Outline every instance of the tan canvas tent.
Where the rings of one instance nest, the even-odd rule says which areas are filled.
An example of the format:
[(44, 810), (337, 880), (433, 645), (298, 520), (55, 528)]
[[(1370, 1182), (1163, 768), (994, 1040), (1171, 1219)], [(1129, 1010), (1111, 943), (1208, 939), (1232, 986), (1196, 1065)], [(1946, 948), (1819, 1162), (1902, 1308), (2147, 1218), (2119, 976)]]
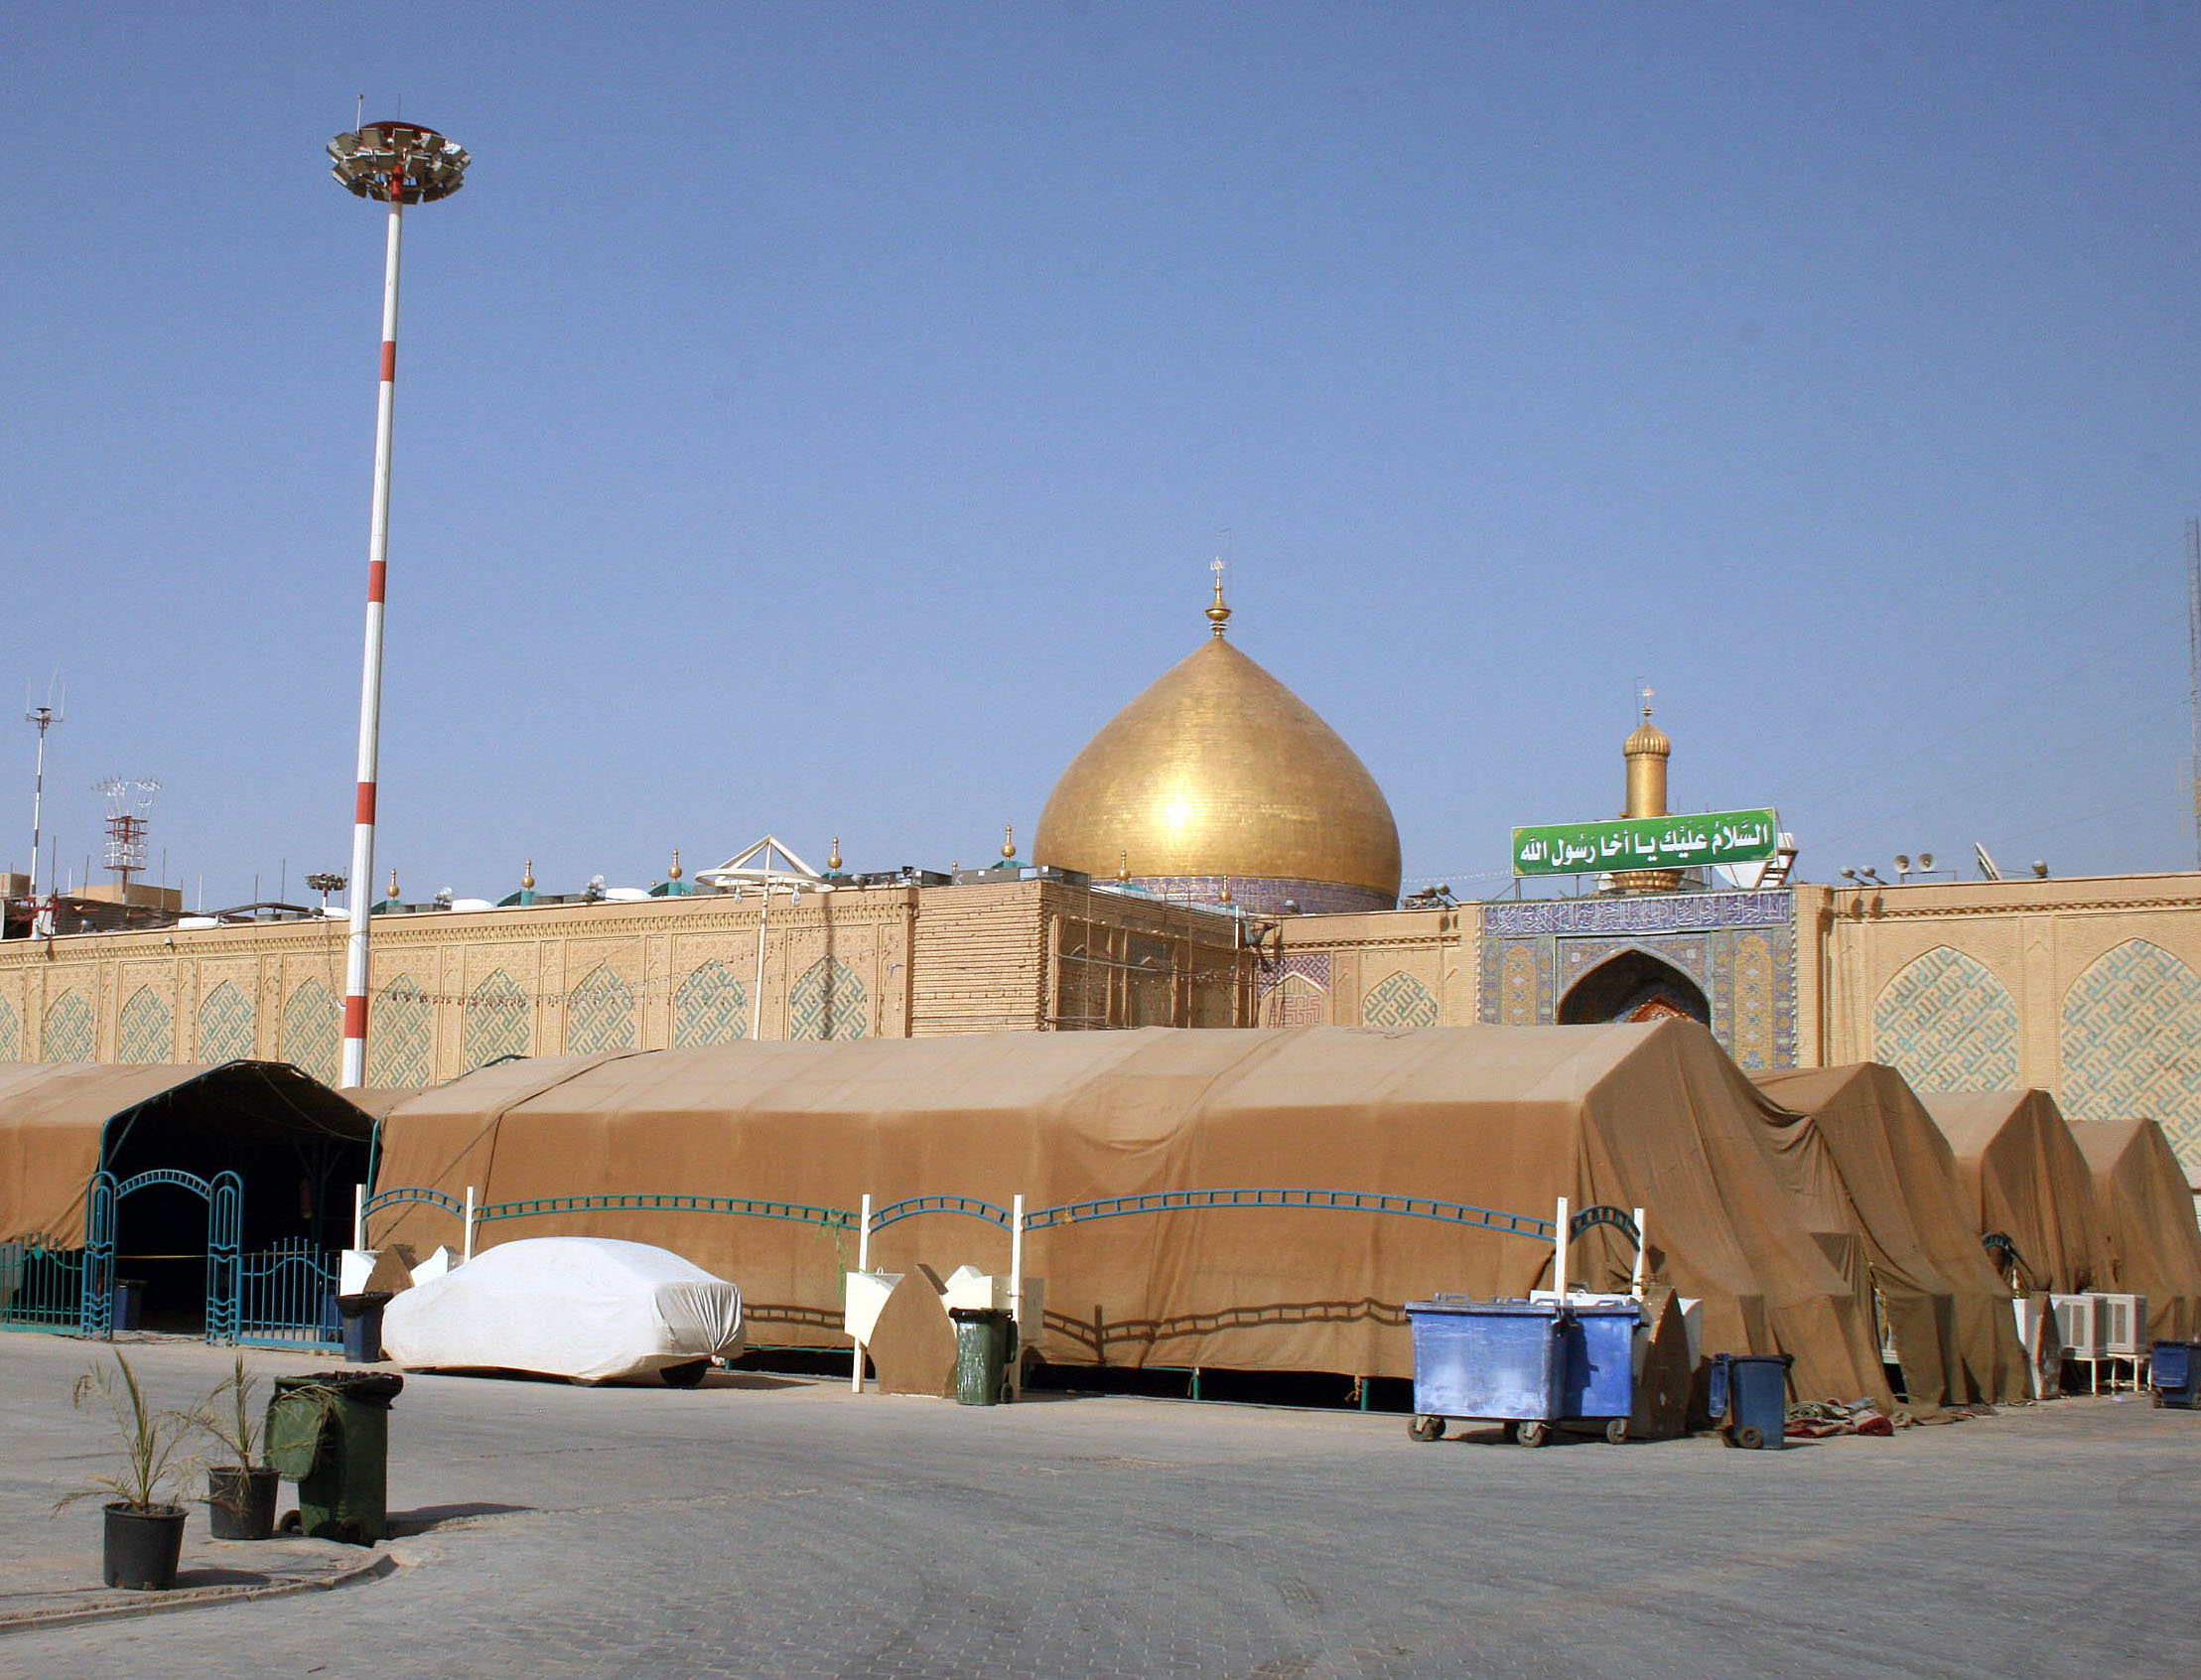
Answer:
[[(372, 1121), (343, 1097), (285, 1063), (234, 1061), (216, 1065), (17, 1064), (0, 1066), (0, 1240), (44, 1239), (66, 1249), (83, 1245), (88, 1181), (104, 1165), (126, 1174), (151, 1166), (184, 1167), (211, 1172), (248, 1165), (253, 1153), (273, 1143), (319, 1142), (351, 1147), (362, 1164)], [(298, 1202), (293, 1174), (283, 1187), (291, 1207)]]
[(2150, 1335), (2169, 1339), (2190, 1339), (2201, 1333), (2201, 1229), (2196, 1226), (2191, 1193), (2174, 1151), (2154, 1120), (2135, 1119), (2110, 1122), (2068, 1122), (2093, 1175), (2099, 1214), (2111, 1247), (2115, 1290), (2148, 1298)]
[[(1693, 1022), (1578, 1028), (1166, 1030), (1097, 1034), (1004, 1034), (909, 1041), (767, 1043), (496, 1065), (403, 1102), (386, 1117), (378, 1189), (418, 1185), (498, 1204), (572, 1195), (769, 1197), (796, 1207), (850, 1208), (928, 1194), (1046, 1209), (1171, 1191), (1286, 1189), (1430, 1198), (1550, 1220), (1554, 1197), (1648, 1209), (1653, 1262), (1685, 1294), (1704, 1298), (1708, 1348), (1793, 1352), (1798, 1392), (1812, 1396), (1885, 1395), (1870, 1326), (1848, 1286), (1798, 1221), (1761, 1139), (1767, 1103)], [(1552, 1244), (1421, 1215), (1243, 1205), (1117, 1214), (1097, 1206), (1052, 1215), (1027, 1238), (1027, 1275), (1045, 1279), (1044, 1355), (1057, 1361), (1411, 1374), (1402, 1303), (1441, 1290), (1515, 1296), (1550, 1280)], [(637, 1206), (485, 1219), (479, 1241), (584, 1231), (670, 1246), (741, 1286), (757, 1342), (837, 1342), (840, 1272), (855, 1261), (853, 1233), (790, 1220)], [(1007, 1269), (1009, 1233), (983, 1220), (940, 1210), (885, 1226), (874, 1241), (875, 1266)], [(427, 1248), (457, 1239), (449, 1214), (415, 1202), (370, 1223), (370, 1239)], [(1575, 1279), (1624, 1286), (1632, 1250), (1602, 1228), (1573, 1246)]]
[(1852, 1221), (1868, 1288), (1879, 1293), (1912, 1406), (2026, 1398), (2028, 1375), (2007, 1289), (1983, 1246), (1950, 1145), (1899, 1073), (1889, 1066), (1867, 1063), (1835, 1068), (1769, 1070), (1751, 1075), (1760, 1089), (1804, 1117), (1779, 1131), (1780, 1158), (1791, 1181), (1811, 1205), (1832, 1205)]
[(2107, 1286), (2113, 1274), (2107, 1239), (2097, 1212), (2092, 1173), (2053, 1099), (2043, 1090), (1961, 1092), (1919, 1091), (1920, 1099), (1949, 1142), (1980, 1233), (2005, 1235), (2017, 1251), (2022, 1288), (2069, 1293)]

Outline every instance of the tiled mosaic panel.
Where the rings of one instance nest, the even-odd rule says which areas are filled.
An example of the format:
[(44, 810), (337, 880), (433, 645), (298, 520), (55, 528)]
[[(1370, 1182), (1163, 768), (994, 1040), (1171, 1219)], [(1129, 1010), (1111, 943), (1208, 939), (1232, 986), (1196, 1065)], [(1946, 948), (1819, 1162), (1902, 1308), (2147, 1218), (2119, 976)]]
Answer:
[(1422, 981), (1403, 972), (1394, 972), (1368, 990), (1363, 1000), (1362, 1019), (1366, 1025), (1389, 1028), (1417, 1028), (1438, 1026), (1440, 1017), (1439, 1001)]
[(531, 1009), (528, 995), (505, 971), (498, 969), (480, 982), (467, 999), (463, 1042), (463, 1068), (469, 1071), (504, 1056), (523, 1056), (529, 1053), (531, 1034)]
[(722, 964), (713, 961), (698, 968), (685, 979), (675, 994), (672, 1042), (675, 1048), (692, 1048), (738, 1041), (747, 1035), (747, 1002), (745, 986)]
[(432, 1082), (433, 1062), (432, 1006), (419, 982), (409, 975), (398, 975), (372, 999), (368, 1028), (368, 1084), (375, 1086), (425, 1086)]
[(856, 974), (837, 958), (821, 958), (796, 982), (789, 995), (789, 1039), (794, 1040), (845, 1040), (865, 1038), (869, 1030), (867, 990)]
[(80, 1062), (92, 1060), (96, 1050), (92, 1009), (82, 993), (71, 990), (65, 993), (48, 1006), (42, 1028), (41, 1059), (47, 1063)]
[(1727, 1048), (1736, 1063), (1746, 1069), (1758, 1069), (1776, 1065), (1776, 1009), (1779, 991), (1779, 980), (1772, 940), (1762, 932), (1736, 934), (1732, 942), (1730, 1021)]
[(622, 978), (602, 965), (589, 973), (574, 989), (568, 1005), (567, 1053), (580, 1054), (633, 1049), (636, 1036), (634, 996)]
[(2063, 1107), (2078, 1119), (2101, 1120), (2143, 1117), (2156, 1119), (2170, 1140), (2191, 1180), (2201, 1179), (2201, 975), (2153, 943), (2132, 939), (2098, 958), (2074, 983), (2063, 999), (2061, 1029)]
[(1513, 942), (1506, 947), (1500, 967), (1496, 1000), (1499, 1020), (1510, 1026), (1532, 1026), (1539, 1022), (1539, 966), (1535, 944), (1531, 942)]
[(1896, 1066), (1914, 1087), (1931, 1090), (1999, 1090), (2019, 1086), (2019, 1015), (2009, 991), (1980, 962), (1950, 947), (1940, 946), (1921, 954), (1893, 978), (1881, 993), (1874, 1010), (1875, 1058)]
[(21, 1021), (13, 1004), (0, 998), (0, 1061), (19, 1061), (22, 1055)]
[(202, 998), (199, 1011), (197, 1059), (208, 1064), (248, 1058), (254, 1053), (255, 1014), (252, 998), (233, 984), (225, 981)]
[(174, 1019), (172, 1009), (148, 986), (141, 986), (127, 999), (118, 1015), (117, 1061), (126, 1064), (146, 1064), (166, 1062), (174, 1055)]
[(339, 1077), (342, 1029), (340, 1005), (331, 991), (318, 980), (308, 979), (295, 990), (283, 1013), (283, 1059), (315, 1077), (332, 1084)]
[(1330, 951), (1288, 953), (1273, 968), (1262, 971), (1260, 1021), (1269, 1027), (1321, 1025), (1330, 983)]

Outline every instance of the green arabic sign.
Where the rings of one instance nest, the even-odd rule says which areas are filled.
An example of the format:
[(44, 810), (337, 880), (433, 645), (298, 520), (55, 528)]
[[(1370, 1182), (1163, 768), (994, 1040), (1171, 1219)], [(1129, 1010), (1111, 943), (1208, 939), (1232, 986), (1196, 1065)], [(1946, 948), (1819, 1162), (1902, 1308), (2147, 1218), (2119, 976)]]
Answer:
[(1682, 868), (1762, 861), (1775, 857), (1779, 835), (1778, 813), (1770, 808), (1578, 824), (1525, 827), (1513, 829), (1513, 872), (1517, 877)]

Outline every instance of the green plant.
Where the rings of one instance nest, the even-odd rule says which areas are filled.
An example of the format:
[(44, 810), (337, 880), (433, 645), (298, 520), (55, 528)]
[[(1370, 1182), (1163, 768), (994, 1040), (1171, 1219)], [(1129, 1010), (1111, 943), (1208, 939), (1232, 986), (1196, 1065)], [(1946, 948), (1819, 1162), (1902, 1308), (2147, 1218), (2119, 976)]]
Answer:
[(231, 1462), (241, 1469), (251, 1470), (263, 1443), (263, 1423), (254, 1410), (261, 1383), (249, 1370), (242, 1354), (237, 1354), (232, 1372), (217, 1385), (196, 1417), (200, 1428), (223, 1449)]
[(151, 1407), (125, 1355), (114, 1354), (121, 1381), (107, 1367), (97, 1366), (76, 1379), (71, 1392), (71, 1405), (80, 1408), (93, 1398), (107, 1405), (119, 1440), (120, 1474), (92, 1474), (88, 1485), (62, 1496), (53, 1507), (56, 1513), (82, 1499), (103, 1494), (137, 1513), (171, 1507), (163, 1492), (190, 1474), (197, 1463), (182, 1451), (192, 1434), (205, 1424), (201, 1413)]

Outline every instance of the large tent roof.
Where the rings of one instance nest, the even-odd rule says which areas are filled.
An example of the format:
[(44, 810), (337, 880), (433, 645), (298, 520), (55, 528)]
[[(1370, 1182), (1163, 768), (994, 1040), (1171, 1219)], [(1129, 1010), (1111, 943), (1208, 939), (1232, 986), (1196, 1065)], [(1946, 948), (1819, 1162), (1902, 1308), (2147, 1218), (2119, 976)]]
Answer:
[[(1647, 1209), (1653, 1263), (1685, 1294), (1704, 1298), (1709, 1348), (1794, 1352), (1800, 1393), (1884, 1393), (1868, 1317), (1800, 1221), (1765, 1147), (1767, 1103), (1693, 1022), (1573, 1028), (1164, 1030), (1098, 1034), (999, 1034), (910, 1041), (767, 1043), (498, 1064), (401, 1103), (385, 1119), (378, 1189), (420, 1185), (497, 1205), (556, 1196), (722, 1195), (842, 1209), (929, 1194), (1039, 1208), (1154, 1192), (1286, 1188), (1431, 1198), (1549, 1219), (1555, 1198)], [(1549, 1281), (1550, 1243), (1425, 1217), (1270, 1205), (1058, 1218), (1027, 1239), (1027, 1275), (1047, 1280), (1043, 1349), (1051, 1360), (1411, 1373), (1401, 1304), (1442, 1290), (1507, 1297)], [(483, 1222), (478, 1241), (560, 1233), (622, 1235), (670, 1247), (741, 1285), (759, 1340), (837, 1341), (840, 1274), (855, 1258), (851, 1232), (663, 1207), (578, 1210)], [(885, 1226), (874, 1241), (875, 1266), (1007, 1269), (1009, 1236), (997, 1226), (942, 1211)], [(377, 1219), (369, 1235), (425, 1248), (457, 1239), (449, 1214), (414, 1202)], [(1574, 1247), (1572, 1277), (1624, 1286), (1631, 1253), (1608, 1232), (1593, 1230)]]
[(2151, 1118), (2068, 1124), (2094, 1176), (2098, 1210), (2112, 1249), (2117, 1288), (2148, 1298), (2151, 1334), (2172, 1339), (2187, 1339), (2201, 1331), (2201, 1229), (2195, 1223), (2193, 1199), (2181, 1165), (2159, 1126)]
[(1951, 1147), (1898, 1071), (1882, 1064), (1865, 1063), (1832, 1068), (1768, 1070), (1751, 1075), (1759, 1089), (1807, 1118), (1784, 1129), (1780, 1155), (1799, 1193), (1834, 1206), (1857, 1236), (1867, 1288), (1879, 1291), (1914, 1405), (2025, 1398), (2027, 1369), (2003, 1283), (1981, 1243)]
[(2106, 1285), (2113, 1275), (2109, 1244), (2097, 1212), (2092, 1173), (2052, 1097), (2043, 1090), (1969, 1092), (1919, 1091), (1920, 1099), (1951, 1145), (1977, 1231), (2006, 1235), (2018, 1252), (2024, 1287), (2070, 1293)]
[(358, 1141), (370, 1136), (374, 1120), (337, 1093), (286, 1063), (240, 1060), (214, 1065), (17, 1064), (0, 1066), (0, 1241), (41, 1235), (63, 1247), (76, 1247), (84, 1241), (85, 1192), (92, 1175), (126, 1149), (219, 1147), (312, 1137)]

